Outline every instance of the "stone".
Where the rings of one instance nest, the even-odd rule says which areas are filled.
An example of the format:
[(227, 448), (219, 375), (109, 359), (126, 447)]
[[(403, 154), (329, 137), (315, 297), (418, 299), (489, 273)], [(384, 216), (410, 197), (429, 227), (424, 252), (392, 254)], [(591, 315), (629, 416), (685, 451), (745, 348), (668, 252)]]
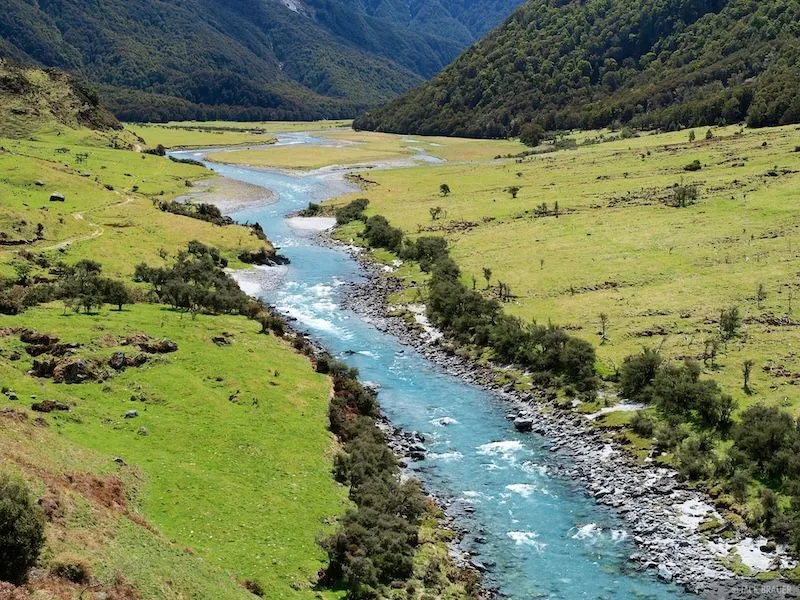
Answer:
[(515, 429), (520, 432), (531, 432), (533, 429), (533, 420), (529, 418), (516, 417), (513, 422)]
[(55, 411), (69, 411), (70, 407), (64, 403), (51, 400), (44, 400), (44, 401), (32, 404), (30, 409), (36, 412), (49, 413)]
[(69, 357), (58, 362), (53, 371), (53, 378), (55, 382), (72, 383), (81, 383), (88, 381), (102, 379), (102, 375), (94, 362), (85, 359), (74, 357)]
[(134, 410), (130, 410), (126, 412), (124, 416), (126, 419), (130, 419), (138, 417), (138, 411)]
[(142, 426), (143, 427), (139, 427), (137, 431), (137, 435), (144, 437), (148, 436), (149, 435), (149, 431), (146, 427)]
[(55, 192), (51, 194), (50, 199), (51, 202), (63, 202), (65, 201), (65, 197), (63, 193), (57, 192)]
[(108, 365), (113, 369), (118, 371), (122, 371), (127, 367), (126, 357), (125, 353), (121, 352), (114, 352), (108, 361)]
[(659, 564), (657, 568), (657, 577), (663, 581), (667, 582), (671, 582), (673, 578), (672, 572), (663, 564)]
[(157, 341), (147, 340), (139, 343), (138, 345), (141, 350), (148, 353), (153, 354), (171, 353), (178, 350), (178, 344), (165, 338)]
[(18, 396), (15, 392), (11, 391), (7, 391), (5, 395), (10, 400), (18, 400)]

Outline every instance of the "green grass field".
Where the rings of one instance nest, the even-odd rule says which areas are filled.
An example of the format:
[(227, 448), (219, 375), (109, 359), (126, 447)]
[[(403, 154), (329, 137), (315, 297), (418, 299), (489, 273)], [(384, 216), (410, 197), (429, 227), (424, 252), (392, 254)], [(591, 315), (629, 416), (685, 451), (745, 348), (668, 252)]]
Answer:
[[(309, 583), (324, 564), (324, 554), (314, 541), (346, 506), (346, 492), (329, 475), (334, 442), (327, 430), (328, 378), (313, 373), (307, 358), (295, 353), (286, 343), (272, 336), (257, 335), (258, 325), (239, 317), (199, 315), (196, 320), (156, 305), (136, 305), (121, 312), (105, 309), (98, 315), (64, 314), (61, 305), (33, 309), (18, 317), (4, 317), (4, 326), (23, 326), (58, 335), (62, 340), (82, 344), (77, 356), (108, 358), (114, 351), (133, 351), (119, 342), (123, 337), (140, 332), (176, 341), (180, 349), (175, 354), (153, 357), (144, 367), (130, 368), (104, 382), (67, 385), (25, 375), (32, 362), (15, 336), (0, 337), (0, 349), (5, 357), (17, 349), (24, 357), (17, 361), (0, 360), (1, 380), (22, 398), (0, 404), (27, 407), (31, 395), (75, 405), (72, 411), (45, 417), (50, 431), (64, 448), (66, 471), (118, 473), (137, 482), (131, 508), (163, 534), (122, 557), (116, 552), (129, 546), (129, 538), (148, 534), (126, 519), (115, 523), (112, 539), (122, 536), (115, 546), (92, 548), (98, 568), (107, 579), (143, 558), (153, 562), (164, 549), (192, 549), (184, 571), (199, 559), (228, 584), (221, 597), (241, 596), (232, 581), (257, 579), (274, 598), (310, 598)], [(170, 573), (153, 573), (141, 566), (137, 568), (145, 597), (159, 597), (158, 586), (168, 585)], [(176, 581), (176, 595), (195, 588), (201, 597), (210, 597), (214, 578), (200, 578), (183, 591)], [(94, 462), (69, 464), (69, 456), (91, 450)], [(23, 456), (38, 452), (0, 436)], [(227, 346), (216, 346), (211, 338), (225, 334), (232, 342)], [(118, 455), (132, 466), (120, 468), (111, 460)], [(125, 420), (125, 412), (134, 409), (140, 417)]]
[[(163, 262), (162, 251), (173, 256), (192, 239), (206, 241), (220, 248), (236, 266), (236, 256), (241, 250), (258, 248), (259, 242), (246, 229), (237, 227), (224, 228), (162, 212), (153, 206), (153, 200), (168, 200), (191, 192), (191, 181), (211, 175), (201, 167), (176, 163), (163, 158), (128, 150), (113, 149), (86, 130), (62, 129), (54, 131), (46, 130), (30, 139), (0, 139), (0, 172), (4, 173), (0, 181), (0, 230), (11, 240), (34, 240), (38, 223), (44, 226), (43, 239), (23, 246), (28, 250), (44, 253), (55, 259), (74, 261), (84, 258), (99, 260), (110, 274), (129, 277), (138, 261)], [(0, 267), (2, 274), (10, 274), (9, 266), (19, 248), (15, 246), (0, 246)], [(55, 192), (65, 194), (66, 202), (50, 202), (50, 195)]]
[[(505, 309), (526, 319), (561, 324), (598, 346), (601, 370), (608, 372), (643, 346), (660, 346), (672, 358), (701, 357), (705, 340), (716, 334), (720, 309), (738, 306), (745, 320), (741, 335), (722, 348), (715, 364), (705, 370), (744, 406), (758, 399), (800, 409), (800, 393), (794, 385), (800, 376), (798, 307), (796, 261), (800, 253), (797, 206), (800, 177), (800, 131), (795, 127), (740, 131), (739, 126), (715, 129), (713, 139), (705, 141), (705, 129), (696, 131), (698, 141), (688, 143), (688, 131), (623, 139), (523, 158), (417, 167), (413, 169), (369, 172), (370, 187), (338, 202), (365, 195), (371, 201), (367, 214), (381, 214), (410, 234), (446, 235), (467, 282), (476, 277), (478, 289), (486, 287), (482, 268), (492, 269), (491, 286), (500, 281), (510, 284), (514, 298)], [(675, 184), (698, 185), (699, 202), (683, 209), (670, 206)], [(742, 392), (742, 363), (749, 358), (756, 362), (749, 397)], [(600, 312), (609, 316), (608, 342), (600, 345)], [(766, 297), (760, 307), (755, 295), (759, 283), (764, 286)], [(447, 183), (453, 192), (445, 198), (438, 192), (441, 183)], [(694, 159), (702, 163), (699, 171), (683, 170)], [(433, 221), (430, 208), (442, 207), (443, 216)], [(546, 203), (549, 216), (537, 216), (536, 209)], [(579, 140), (599, 136), (594, 132), (575, 136)], [(517, 199), (507, 190), (518, 186)]]

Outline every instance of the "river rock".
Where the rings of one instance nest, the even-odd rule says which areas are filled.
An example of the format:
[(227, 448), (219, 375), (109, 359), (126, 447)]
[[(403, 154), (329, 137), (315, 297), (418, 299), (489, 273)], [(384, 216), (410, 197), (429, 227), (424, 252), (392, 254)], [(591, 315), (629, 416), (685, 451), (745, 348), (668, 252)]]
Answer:
[(531, 432), (533, 429), (533, 420), (529, 418), (516, 417), (513, 422), (515, 429), (520, 432)]

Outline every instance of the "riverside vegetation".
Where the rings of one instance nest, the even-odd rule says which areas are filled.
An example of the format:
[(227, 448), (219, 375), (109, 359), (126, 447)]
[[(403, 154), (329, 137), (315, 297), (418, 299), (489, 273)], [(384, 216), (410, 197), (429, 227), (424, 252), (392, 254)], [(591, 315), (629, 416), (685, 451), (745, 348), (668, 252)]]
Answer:
[[(195, 211), (164, 210), (196, 180), (210, 176), (203, 167), (137, 151), (144, 142), (110, 118), (106, 130), (82, 126), (87, 101), (66, 77), (5, 67), (2, 75), (24, 81), (28, 96), (3, 91), (0, 146), (1, 311), (0, 484), (2, 523), (0, 593), (21, 597), (84, 597), (88, 592), (114, 597), (325, 598), (388, 596), (415, 598), (431, 592), (471, 598), (477, 591), (475, 579), (451, 566), (436, 509), (413, 483), (399, 485), (397, 465), (372, 421), (376, 404), (353, 377), (327, 358), (310, 360), (311, 346), (260, 303), (246, 296), (223, 268), (244, 266), (250, 257), (278, 258), (258, 228), (227, 223), (200, 203)], [(405, 511), (382, 498), (385, 491), (402, 491)], [(35, 108), (35, 114), (10, 110), (19, 103)], [(377, 524), (392, 522), (385, 534)]]
[[(792, 302), (795, 287), (792, 200), (800, 163), (794, 126), (761, 130), (735, 128), (656, 134), (589, 132), (576, 134), (571, 145), (549, 144), (539, 152), (489, 163), (467, 162), (397, 171), (371, 171), (358, 200), (336, 200), (340, 239), (370, 246), (376, 259), (390, 265), (406, 287), (393, 298), (400, 308), (411, 302), (425, 302), (431, 322), (449, 335), (459, 350), (478, 360), (516, 366), (504, 375), (518, 389), (545, 385), (557, 390), (560, 406), (586, 414), (610, 407), (593, 422), (636, 455), (677, 467), (686, 478), (704, 485), (732, 521), (800, 547), (799, 473), (794, 465), (798, 441), (797, 398), (794, 388), (796, 330)], [(614, 410), (618, 397), (639, 405), (639, 410)], [(689, 189), (688, 200), (677, 201)]]

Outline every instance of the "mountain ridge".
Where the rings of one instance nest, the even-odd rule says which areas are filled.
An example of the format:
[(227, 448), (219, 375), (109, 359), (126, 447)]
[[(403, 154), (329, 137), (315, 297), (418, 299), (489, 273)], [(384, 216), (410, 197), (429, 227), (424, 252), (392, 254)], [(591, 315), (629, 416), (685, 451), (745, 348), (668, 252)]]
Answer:
[(799, 36), (800, 4), (795, 0), (756, 2), (749, 0), (664, 0), (615, 3), (609, 0), (566, 1), (528, 0), (497, 29), (473, 46), (435, 78), (385, 106), (362, 115), (353, 123), (357, 128), (400, 133), (460, 135), (474, 137), (504, 137), (518, 135), (524, 124), (534, 122), (549, 130), (603, 127), (616, 124), (673, 129), (682, 127), (747, 121), (754, 126), (783, 124), (800, 120)]
[(479, 15), (480, 3), (474, 0), (439, 0), (429, 3), (407, 0), (186, 0), (168, 3), (157, 0), (107, 1), (43, 0), (33, 5), (25, 0), (9, 0), (0, 31), (0, 57), (34, 66), (52, 67), (75, 72), (98, 86), (115, 114), (126, 120), (219, 119), (310, 119), (351, 117), (361, 110), (388, 101), (436, 73), (487, 28), (492, 26), (522, 0), (491, 0), (487, 17)]

